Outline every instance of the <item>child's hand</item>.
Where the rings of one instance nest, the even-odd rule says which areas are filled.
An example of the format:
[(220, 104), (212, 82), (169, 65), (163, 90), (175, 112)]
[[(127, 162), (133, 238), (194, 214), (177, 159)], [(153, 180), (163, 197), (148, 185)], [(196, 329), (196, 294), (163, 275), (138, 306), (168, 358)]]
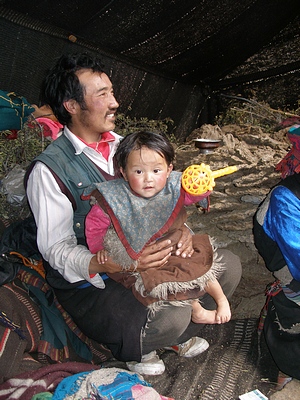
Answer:
[(96, 255), (97, 261), (100, 264), (105, 264), (105, 262), (106, 262), (108, 258), (108, 254), (106, 250), (104, 249), (99, 251), (98, 251)]

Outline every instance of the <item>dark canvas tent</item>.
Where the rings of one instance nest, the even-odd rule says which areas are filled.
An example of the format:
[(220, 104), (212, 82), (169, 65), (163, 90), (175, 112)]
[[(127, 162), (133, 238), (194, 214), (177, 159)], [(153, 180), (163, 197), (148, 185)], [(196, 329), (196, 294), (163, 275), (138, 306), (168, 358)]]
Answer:
[(300, 29), (300, 0), (245, 0), (241, 1), (225, 0), (146, 0), (87, 0), (83, 1), (35, 0), (0, 0), (0, 39), (1, 61), (0, 89), (15, 92), (26, 97), (32, 104), (38, 101), (40, 83), (48, 67), (64, 52), (86, 50), (102, 54), (105, 67), (115, 86), (116, 97), (120, 103), (120, 111), (132, 117), (145, 117), (153, 119), (171, 118), (174, 122), (176, 136), (183, 140), (195, 128), (205, 122), (211, 122), (219, 109), (221, 102), (220, 94), (245, 95), (254, 94), (259, 101), (265, 101), (273, 107), (293, 107), (297, 104), (300, 75), (299, 35)]

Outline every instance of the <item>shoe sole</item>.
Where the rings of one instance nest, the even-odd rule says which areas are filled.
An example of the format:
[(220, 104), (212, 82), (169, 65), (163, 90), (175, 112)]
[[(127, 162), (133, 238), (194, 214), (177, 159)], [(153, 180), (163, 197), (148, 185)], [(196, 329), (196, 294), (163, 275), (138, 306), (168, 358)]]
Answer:
[(186, 358), (192, 358), (202, 353), (208, 349), (209, 347), (209, 343), (205, 340), (202, 345), (203, 346), (199, 347), (189, 354), (188, 355), (190, 348), (187, 352), (187, 354), (182, 355), (177, 351), (174, 348), (170, 347), (165, 347), (164, 350), (167, 350), (175, 352), (178, 356)]
[(192, 358), (200, 354), (201, 354), (209, 348), (209, 344), (207, 341), (206, 343), (202, 345), (200, 349), (198, 347), (197, 351), (193, 352), (190, 354), (189, 355), (187, 351), (187, 354), (186, 354), (181, 357), (188, 358)]
[(151, 376), (159, 375), (163, 374), (165, 370), (165, 366), (163, 365), (159, 366), (156, 368), (155, 368), (152, 366), (147, 367), (145, 364), (141, 366), (133, 365), (131, 366), (127, 364), (127, 368), (132, 372), (138, 373), (142, 375), (153, 375)]

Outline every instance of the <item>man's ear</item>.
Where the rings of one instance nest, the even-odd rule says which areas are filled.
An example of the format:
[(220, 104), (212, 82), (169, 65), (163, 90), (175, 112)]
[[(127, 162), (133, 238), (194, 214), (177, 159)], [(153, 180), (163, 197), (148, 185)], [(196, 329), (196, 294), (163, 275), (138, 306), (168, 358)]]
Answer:
[(120, 166), (120, 171), (122, 175), (126, 182), (127, 180), (128, 182), (127, 176), (125, 170), (121, 167)]
[(71, 99), (64, 102), (63, 103), (64, 106), (67, 111), (71, 114), (76, 114), (77, 110), (79, 106), (76, 100), (72, 99)]

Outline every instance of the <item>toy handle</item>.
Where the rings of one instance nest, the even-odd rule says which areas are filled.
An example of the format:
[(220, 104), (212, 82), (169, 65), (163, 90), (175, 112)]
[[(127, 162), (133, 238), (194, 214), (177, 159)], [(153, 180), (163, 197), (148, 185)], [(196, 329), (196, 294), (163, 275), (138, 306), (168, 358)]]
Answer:
[(214, 171), (212, 171), (211, 174), (214, 179), (226, 175), (230, 174), (237, 171), (238, 170), (237, 166), (230, 166)]

